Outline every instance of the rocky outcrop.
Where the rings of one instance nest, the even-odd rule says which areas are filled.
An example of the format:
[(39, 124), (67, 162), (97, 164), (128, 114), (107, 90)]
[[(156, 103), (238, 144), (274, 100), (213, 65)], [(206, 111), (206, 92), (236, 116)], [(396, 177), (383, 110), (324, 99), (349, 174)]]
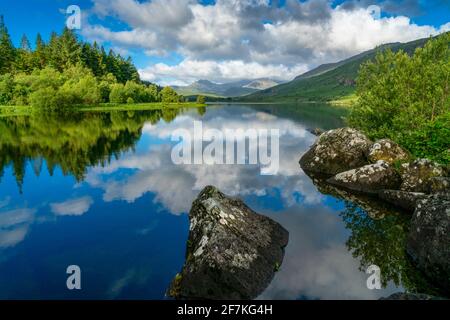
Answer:
[(397, 164), (409, 160), (409, 154), (395, 143), (387, 139), (380, 140), (373, 144), (362, 134), (355, 130), (346, 128), (325, 132), (311, 148), (300, 160), (300, 165), (312, 179), (322, 193), (329, 194), (352, 202), (368, 213), (374, 219), (379, 219), (391, 213), (390, 204), (410, 212), (414, 212), (407, 244), (407, 252), (415, 264), (430, 280), (436, 287), (441, 288), (446, 294), (450, 293), (450, 186), (449, 169), (427, 159), (420, 159), (402, 164), (398, 169)]
[(169, 295), (176, 298), (199, 299), (251, 299), (257, 297), (270, 283), (275, 273), (281, 265), (284, 254), (284, 249), (288, 242), (288, 232), (280, 225), (267, 217), (257, 214), (245, 205), (241, 200), (228, 197), (212, 186), (205, 188), (194, 202), (189, 214), (190, 224), (190, 230), (185, 264), (181, 272), (174, 279), (169, 290)]
[(408, 293), (398, 292), (400, 293), (395, 293), (386, 298), (380, 298), (380, 300), (447, 300), (444, 298), (438, 297), (426, 294), (414, 293)]
[(368, 163), (366, 156), (372, 143), (365, 135), (354, 129), (348, 128), (341, 128), (334, 130), (328, 131), (322, 134), (308, 152), (305, 153), (300, 160), (301, 167), (306, 171), (325, 174), (332, 175), (360, 167)]
[(426, 159), (418, 159), (410, 163), (406, 163), (402, 165), (401, 169), (401, 173), (402, 183), (400, 189), (404, 191), (429, 193), (432, 179), (436, 177), (441, 177), (445, 175), (445, 171), (444, 167), (430, 160)]
[[(329, 177), (328, 183), (348, 190), (372, 194), (378, 194), (380, 198), (406, 210), (413, 211), (416, 198), (421, 198), (421, 194), (449, 193), (450, 179), (446, 168), (428, 159), (420, 159), (402, 164), (398, 169), (395, 164), (408, 160), (411, 156), (397, 144), (389, 139), (382, 139), (372, 144), (368, 138), (361, 133), (351, 128), (342, 128), (323, 133), (312, 147), (300, 158), (300, 164), (306, 173)], [(399, 190), (404, 192), (393, 192)]]
[(370, 148), (368, 152), (368, 160), (373, 163), (375, 163), (381, 160), (391, 164), (397, 161), (407, 161), (410, 157), (409, 153), (402, 148), (396, 143), (389, 139), (383, 139), (375, 142)]
[(437, 286), (450, 293), (450, 196), (442, 194), (437, 194), (418, 202), (411, 222), (410, 231), (407, 242), (407, 252), (410, 256), (418, 268)]
[(399, 176), (393, 167), (392, 167), (386, 162), (381, 160), (374, 164), (368, 165), (355, 169), (340, 173), (326, 181), (333, 185), (346, 188), (346, 189), (359, 192), (377, 194), (380, 189), (394, 189), (399, 187), (401, 182)]
[(424, 193), (408, 192), (404, 191), (394, 190), (380, 190), (378, 196), (383, 200), (390, 203), (395, 206), (403, 209), (411, 213), (415, 210), (416, 204), (419, 200), (423, 200), (429, 196)]

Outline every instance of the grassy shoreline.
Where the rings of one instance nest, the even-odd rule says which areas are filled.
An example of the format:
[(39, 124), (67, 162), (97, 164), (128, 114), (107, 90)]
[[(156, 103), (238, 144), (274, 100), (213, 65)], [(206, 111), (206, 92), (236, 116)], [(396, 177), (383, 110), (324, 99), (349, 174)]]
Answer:
[(356, 94), (353, 94), (348, 96), (342, 97), (338, 99), (330, 101), (329, 103), (336, 106), (348, 106), (350, 107), (355, 104), (358, 100), (358, 98)]
[[(125, 111), (134, 111), (155, 110), (166, 109), (189, 108), (195, 108), (206, 107), (206, 104), (188, 103), (163, 103), (158, 102), (158, 103), (127, 104), (116, 104), (108, 103), (102, 104), (95, 106), (75, 106), (73, 110), (79, 112), (90, 112)], [(25, 116), (33, 114), (33, 106), (0, 106), (0, 117), (13, 116)]]
[[(234, 101), (232, 102), (209, 102), (206, 104), (199, 104), (194, 102), (172, 103), (160, 103), (162, 102), (152, 103), (126, 104), (121, 104), (105, 103), (97, 105), (87, 106), (79, 105), (81, 106), (75, 106), (73, 110), (79, 112), (96, 112), (119, 111), (135, 111), (156, 110), (167, 109), (190, 108), (197, 108), (215, 105), (281, 105), (296, 104), (296, 102), (289, 101), (269, 102), (242, 102)], [(34, 108), (31, 106), (0, 106), (0, 117), (15, 116), (23, 116), (32, 115)], [(306, 102), (302, 102), (299, 104), (308, 103), (322, 103), (337, 107), (349, 107), (356, 102), (356, 96), (349, 96), (337, 100), (326, 102), (314, 102), (310, 101)]]

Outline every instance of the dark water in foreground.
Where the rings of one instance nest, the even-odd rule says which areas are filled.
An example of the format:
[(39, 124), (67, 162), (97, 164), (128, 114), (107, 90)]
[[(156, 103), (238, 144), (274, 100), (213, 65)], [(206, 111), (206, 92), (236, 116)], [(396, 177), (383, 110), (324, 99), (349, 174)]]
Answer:
[[(91, 299), (164, 299), (166, 290), (172, 278), (182, 268), (189, 225), (187, 214), (193, 200), (204, 186), (212, 184), (227, 194), (242, 197), (251, 208), (280, 222), (291, 234), (283, 265), (260, 299), (374, 299), (406, 288), (424, 290), (424, 281), (411, 267), (404, 254), (403, 244), (408, 218), (393, 211), (373, 214), (368, 206), (363, 209), (350, 202), (320, 192), (309, 177), (299, 168), (298, 159), (316, 139), (305, 129), (319, 127), (326, 129), (341, 126), (340, 111), (324, 106), (220, 106), (203, 109), (127, 112), (87, 113), (61, 117), (38, 116), (0, 118), (0, 299), (74, 298)], [(206, 128), (272, 128), (280, 130), (280, 170), (276, 176), (262, 176), (257, 165), (174, 165), (171, 160), (171, 133), (178, 128), (192, 129), (194, 120), (201, 120)], [(69, 291), (66, 287), (66, 267), (75, 264), (82, 269), (82, 291)], [(371, 263), (381, 267), (384, 289), (368, 290), (366, 269)]]

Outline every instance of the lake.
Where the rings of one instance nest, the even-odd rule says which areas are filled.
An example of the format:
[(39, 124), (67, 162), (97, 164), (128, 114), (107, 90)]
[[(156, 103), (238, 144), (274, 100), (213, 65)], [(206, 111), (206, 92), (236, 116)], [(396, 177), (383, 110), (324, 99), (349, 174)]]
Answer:
[[(302, 171), (298, 163), (301, 156), (316, 139), (307, 129), (316, 128), (329, 129), (343, 126), (344, 109), (320, 105), (220, 105), (197, 109), (114, 112), (83, 112), (58, 116), (42, 115), (0, 118), (0, 299), (167, 299), (165, 293), (172, 279), (182, 268), (189, 229), (188, 211), (200, 190), (207, 185), (214, 185), (226, 194), (242, 198), (252, 209), (281, 223), (291, 233), (283, 264), (259, 299), (377, 299), (405, 289), (427, 291), (427, 283), (411, 266), (404, 252), (404, 240), (408, 227), (409, 217), (390, 208), (380, 207), (370, 199), (352, 199), (313, 180)], [(171, 133), (178, 128), (191, 129), (194, 121), (202, 121), (204, 128), (267, 128), (280, 130), (280, 165), (277, 175), (261, 175), (259, 165), (175, 165), (171, 160), (171, 149), (176, 143), (171, 140)], [(80, 265), (82, 289), (71, 291), (66, 288), (66, 268), (70, 265)], [(368, 290), (366, 268), (373, 264), (380, 267), (383, 286), (380, 290)]]

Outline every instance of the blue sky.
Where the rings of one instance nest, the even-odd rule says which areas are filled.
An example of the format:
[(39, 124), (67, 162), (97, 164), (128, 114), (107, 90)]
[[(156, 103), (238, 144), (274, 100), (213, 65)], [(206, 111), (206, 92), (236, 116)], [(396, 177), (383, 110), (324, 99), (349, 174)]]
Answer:
[[(243, 79), (271, 77), (281, 80), (288, 80), (320, 64), (336, 61), (388, 42), (405, 42), (450, 30), (450, 2), (445, 0), (424, 1), (420, 0), (304, 0), (215, 0), (151, 0), (18, 0), (0, 2), (0, 15), (2, 13), (14, 42), (17, 46), (23, 33), (33, 42), (38, 31), (47, 40), (52, 30), (61, 31), (66, 21), (65, 8), (75, 3), (82, 9), (82, 28), (76, 32), (86, 41), (98, 41), (124, 55), (130, 55), (140, 71), (142, 78), (164, 84), (187, 84), (200, 79), (206, 79), (217, 82), (226, 82)], [(379, 8), (379, 17), (373, 8)]]

